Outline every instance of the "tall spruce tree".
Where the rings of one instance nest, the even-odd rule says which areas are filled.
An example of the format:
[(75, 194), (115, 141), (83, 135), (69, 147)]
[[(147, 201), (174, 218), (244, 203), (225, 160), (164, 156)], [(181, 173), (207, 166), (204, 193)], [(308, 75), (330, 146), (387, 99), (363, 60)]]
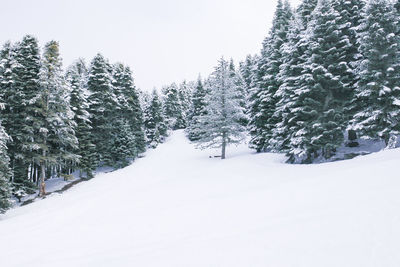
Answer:
[(291, 114), (295, 109), (296, 103), (299, 104), (297, 97), (298, 97), (298, 83), (305, 67), (305, 64), (308, 58), (305, 53), (307, 46), (306, 25), (303, 24), (303, 20), (300, 14), (302, 13), (300, 8), (290, 24), (290, 29), (288, 35), (288, 42), (281, 46), (282, 62), (277, 79), (282, 83), (276, 93), (276, 95), (279, 99), (276, 105), (274, 116), (279, 119), (273, 131), (274, 147), (281, 152), (287, 152), (291, 138), (291, 135), (297, 123), (296, 117), (292, 117)]
[(256, 57), (253, 58), (251, 55), (247, 55), (245, 60), (242, 62), (240, 62), (239, 69), (241, 75), (243, 79), (245, 85), (246, 95), (248, 95), (253, 81), (253, 75), (255, 71), (256, 63)]
[(144, 115), (144, 123), (146, 135), (147, 143), (149, 146), (154, 148), (163, 141), (164, 137), (166, 137), (168, 128), (166, 124), (163, 112), (162, 104), (160, 100), (159, 96), (156, 90), (153, 90), (149, 103), (145, 106)]
[[(112, 146), (111, 144), (112, 162), (115, 167), (123, 167), (128, 165), (129, 161), (137, 157), (138, 153), (135, 143), (135, 137), (133, 133), (133, 126), (135, 125), (130, 126), (129, 122), (135, 119), (136, 114), (132, 114), (132, 108), (128, 103), (128, 91), (133, 89), (133, 82), (130, 75), (126, 75), (125, 65), (118, 63), (113, 65), (113, 80), (112, 78), (113, 91), (116, 97), (117, 103), (116, 101), (115, 111), (112, 115)], [(137, 107), (132, 107), (136, 110)]]
[(400, 133), (399, 117), (400, 113), (400, 57), (399, 53), (400, 37), (397, 33), (399, 33), (398, 16), (394, 7), (390, 2), (383, 0), (371, 0), (368, 4), (361, 25), (361, 31), (359, 39), (362, 58), (359, 63), (358, 74), (359, 72), (359, 80), (357, 84), (356, 98), (358, 110), (352, 121), (353, 127), (356, 130), (363, 136), (383, 139), (388, 144), (390, 137)]
[[(234, 90), (238, 101), (243, 113), (247, 115), (247, 95), (246, 84), (241, 74), (240, 70), (236, 70), (236, 68), (233, 59), (231, 59), (229, 63), (229, 66), (230, 76), (233, 81), (234, 86)], [(247, 116), (244, 116), (241, 121), (241, 123), (245, 128), (248, 124), (248, 120)]]
[(168, 86), (163, 89), (164, 101), (164, 114), (170, 128), (174, 130), (182, 129), (186, 127), (184, 115), (182, 108), (181, 98), (180, 100), (178, 86), (174, 83)]
[(188, 124), (188, 119), (191, 102), (191, 96), (193, 91), (194, 85), (192, 82), (183, 81), (179, 86), (178, 90), (179, 94), (179, 97), (181, 105), (181, 109), (183, 114), (184, 126), (186, 128)]
[(310, 33), (306, 53), (308, 59), (303, 66), (300, 77), (297, 82), (295, 96), (291, 104), (292, 110), (286, 119), (295, 124), (291, 127), (290, 146), (288, 154), (290, 161), (297, 162), (309, 163), (321, 155), (325, 158), (332, 157), (337, 147), (343, 143), (343, 131), (346, 127), (347, 121), (344, 115), (345, 109), (344, 104), (352, 94), (351, 79), (353, 72), (348, 63), (343, 61), (353, 49), (350, 44), (343, 26), (339, 24), (342, 14), (335, 9), (335, 2), (322, 0), (314, 11), (309, 26)]
[(71, 92), (70, 101), (71, 108), (74, 113), (74, 120), (76, 125), (75, 129), (75, 133), (79, 143), (78, 147), (75, 151), (76, 154), (80, 156), (78, 167), (80, 171), (80, 178), (86, 176), (87, 179), (93, 178), (93, 172), (96, 167), (95, 154), (96, 150), (95, 146), (92, 142), (92, 136), (91, 132), (92, 128), (90, 119), (90, 115), (88, 111), (89, 108), (87, 87), (88, 73), (85, 62), (81, 59), (79, 59), (69, 67), (66, 74), (66, 79), (70, 87)]
[(113, 129), (113, 118), (118, 101), (113, 91), (111, 71), (111, 67), (107, 60), (100, 54), (97, 54), (92, 61), (89, 69), (88, 88), (90, 95), (88, 99), (89, 101), (89, 112), (92, 116), (91, 120), (92, 122), (92, 140), (96, 147), (96, 162), (108, 165), (113, 165), (112, 155)]
[(200, 148), (214, 147), (221, 148), (221, 158), (225, 160), (226, 154), (226, 147), (230, 144), (238, 143), (244, 140), (245, 136), (245, 127), (242, 126), (241, 121), (246, 117), (237, 97), (235, 85), (235, 81), (232, 77), (228, 62), (222, 58), (215, 69), (209, 80), (210, 90), (209, 88), (210, 93), (207, 97), (207, 111), (205, 115), (199, 116), (198, 121), (198, 131), (194, 133), (199, 134), (199, 138), (196, 142)]
[(344, 61), (347, 65), (347, 71), (340, 74), (340, 80), (343, 88), (339, 107), (344, 115), (344, 126), (348, 127), (348, 123), (357, 108), (357, 102), (353, 102), (354, 98), (356, 86), (358, 79), (357, 70), (358, 62), (361, 60), (359, 51), (358, 30), (360, 27), (361, 20), (363, 16), (362, 11), (365, 5), (364, 0), (332, 0), (331, 4), (334, 11), (336, 11), (338, 16), (335, 21), (336, 25), (340, 25), (340, 33), (341, 37), (340, 40), (343, 44), (340, 45), (338, 49), (340, 49), (336, 64), (343, 64)]
[(287, 0), (284, 5), (281, 0), (279, 0), (274, 17), (273, 25), (268, 37), (264, 41), (260, 59), (258, 65), (257, 72), (254, 77), (255, 79), (254, 86), (250, 91), (250, 95), (249, 99), (250, 103), (249, 113), (251, 118), (249, 123), (251, 139), (250, 146), (258, 151), (262, 151), (271, 150), (273, 141), (272, 138), (272, 131), (277, 122), (277, 118), (273, 116), (275, 112), (275, 107), (278, 100), (275, 95), (280, 85), (277, 76), (279, 72), (279, 68), (282, 63), (282, 57), (280, 52), (280, 48), (287, 40), (287, 34), (290, 20), (292, 16), (292, 10)]
[(78, 143), (74, 129), (76, 125), (73, 119), (74, 114), (70, 107), (70, 92), (65, 82), (61, 67), (62, 63), (60, 58), (58, 41), (49, 41), (44, 48), (40, 84), (40, 90), (33, 100), (35, 104), (35, 118), (32, 118), (33, 123), (36, 127), (35, 132), (35, 138), (31, 144), (32, 151), (36, 151), (33, 161), (40, 166), (41, 180), (40, 195), (45, 195), (45, 180), (49, 177), (45, 170), (50, 167), (61, 168), (68, 167), (75, 164), (78, 160), (78, 156), (75, 153)]
[(9, 153), (11, 160), (12, 178), (15, 192), (25, 191), (31, 193), (34, 185), (30, 183), (29, 170), (31, 174), (40, 166), (34, 160), (38, 152), (38, 147), (35, 143), (37, 133), (39, 129), (35, 122), (35, 118), (37, 115), (38, 104), (36, 101), (40, 88), (40, 70), (41, 64), (38, 43), (34, 36), (26, 35), (22, 41), (14, 45), (12, 49), (8, 46), (3, 50), (5, 57), (3, 58), (11, 64), (9, 69), (12, 73), (8, 77), (5, 94), (4, 126), (6, 131), (10, 136), (12, 141), (9, 145)]
[(134, 141), (136, 154), (141, 153), (145, 151), (145, 141), (143, 125), (143, 113), (141, 105), (139, 99), (139, 95), (133, 81), (132, 73), (129, 67), (120, 65), (114, 73), (114, 82), (119, 89), (119, 94), (118, 98), (120, 102), (122, 116), (123, 116), (129, 126), (134, 138)]
[(191, 105), (189, 114), (188, 119), (188, 123), (187, 134), (190, 141), (195, 141), (199, 139), (201, 134), (199, 134), (197, 129), (198, 127), (198, 121), (199, 117), (204, 116), (206, 113), (207, 102), (206, 101), (207, 91), (202, 81), (200, 76), (199, 76), (191, 98)]

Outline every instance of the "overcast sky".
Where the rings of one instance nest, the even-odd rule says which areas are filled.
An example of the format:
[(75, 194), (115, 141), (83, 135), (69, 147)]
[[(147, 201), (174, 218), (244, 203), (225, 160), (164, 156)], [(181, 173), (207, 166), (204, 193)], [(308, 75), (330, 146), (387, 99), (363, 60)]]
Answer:
[[(78, 57), (83, 57), (89, 63), (96, 53), (100, 52), (112, 62), (121, 62), (130, 66), (133, 70), (136, 85), (142, 89), (147, 90), (174, 82), (196, 79), (200, 72), (204, 77), (210, 73), (220, 57), (233, 58), (237, 61), (244, 59), (247, 54), (254, 54), (258, 52), (271, 24), (277, 0), (127, 0), (1, 0), (0, 33), (2, 44), (7, 40), (18, 41), (27, 33), (37, 36), (42, 47), (48, 40), (56, 40), (60, 42), (60, 50), (66, 67)], [(291, 0), (295, 6), (300, 0)]]

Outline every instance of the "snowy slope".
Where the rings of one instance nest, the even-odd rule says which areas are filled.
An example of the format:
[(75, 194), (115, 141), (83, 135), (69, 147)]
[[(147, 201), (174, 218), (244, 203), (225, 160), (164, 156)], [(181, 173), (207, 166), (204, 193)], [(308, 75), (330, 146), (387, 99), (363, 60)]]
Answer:
[(88, 182), (81, 183), (65, 193), (8, 212), (0, 221), (0, 267), (23, 266), (69, 266), (139, 266), (175, 266), (274, 267), (366, 267), (373, 266), (400, 267), (400, 178), (398, 173), (400, 150), (387, 151), (347, 161), (308, 166), (282, 164), (283, 156), (270, 154), (255, 154), (243, 147), (228, 149), (228, 159), (224, 161), (207, 157), (216, 153), (196, 150), (185, 139), (182, 131), (178, 131), (164, 144), (127, 168), (111, 173), (103, 174)]

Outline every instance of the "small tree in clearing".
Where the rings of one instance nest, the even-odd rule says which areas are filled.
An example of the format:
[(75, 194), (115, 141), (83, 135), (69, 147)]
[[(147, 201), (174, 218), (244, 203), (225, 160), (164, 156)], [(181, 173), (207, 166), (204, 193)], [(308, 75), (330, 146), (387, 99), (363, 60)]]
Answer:
[(198, 133), (199, 139), (195, 141), (197, 143), (197, 147), (202, 149), (211, 147), (216, 148), (221, 148), (221, 159), (225, 159), (226, 146), (230, 144), (237, 144), (244, 140), (245, 136), (245, 127), (240, 123), (246, 118), (244, 109), (240, 105), (240, 98), (237, 96), (238, 92), (235, 86), (235, 77), (232, 77), (229, 67), (229, 63), (221, 57), (215, 70), (211, 75), (207, 83), (210, 92), (206, 98), (207, 106), (207, 112), (195, 118), (198, 122), (194, 128), (193, 131)]

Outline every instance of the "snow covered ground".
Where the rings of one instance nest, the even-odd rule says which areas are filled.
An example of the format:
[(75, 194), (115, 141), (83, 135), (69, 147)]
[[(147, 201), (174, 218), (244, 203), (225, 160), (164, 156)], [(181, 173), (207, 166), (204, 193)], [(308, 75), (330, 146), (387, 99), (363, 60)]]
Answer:
[(172, 267), (205, 266), (232, 267), (238, 266), (305, 267), (400, 267), (400, 179), (399, 174), (400, 150), (390, 150), (346, 161), (307, 166), (283, 164), (284, 156), (273, 154), (254, 154), (244, 146), (228, 148), (228, 157), (225, 161), (208, 157), (218, 152), (196, 150), (184, 138), (183, 132), (177, 130), (167, 142), (126, 168), (111, 173), (101, 174), (91, 181), (83, 182), (61, 195), (53, 195), (46, 199), (10, 211), (0, 219), (0, 267), (23, 266), (53, 267), (68, 266), (137, 266)]

